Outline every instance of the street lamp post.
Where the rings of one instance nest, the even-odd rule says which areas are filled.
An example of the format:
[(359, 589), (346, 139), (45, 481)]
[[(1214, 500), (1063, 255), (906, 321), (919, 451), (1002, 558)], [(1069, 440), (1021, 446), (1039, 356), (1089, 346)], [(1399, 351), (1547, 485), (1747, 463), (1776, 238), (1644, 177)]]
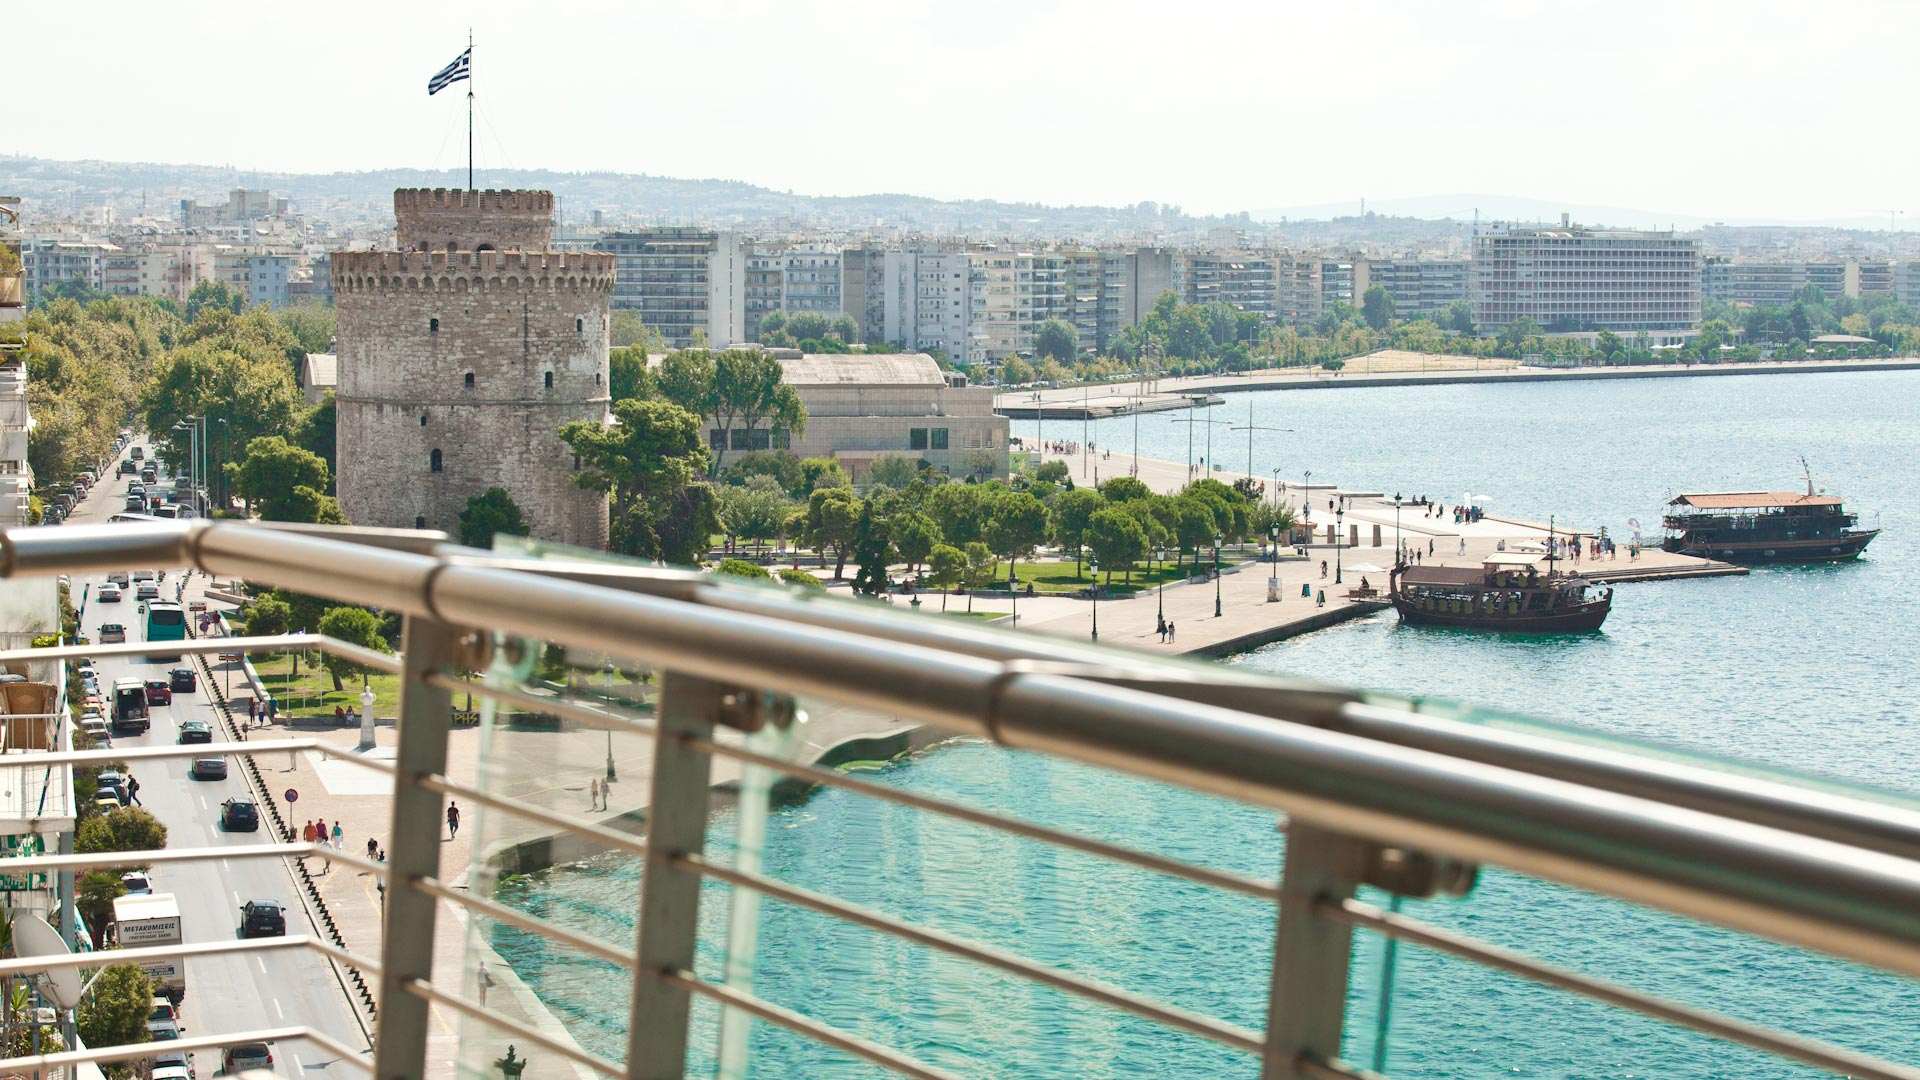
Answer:
[(1311, 520), (1312, 498), (1310, 484), (1311, 470), (1304, 470), (1302, 505), (1302, 520)]
[(1216, 586), (1216, 594), (1215, 617), (1221, 617), (1223, 613), (1222, 607), (1220, 567), (1220, 552), (1224, 539), (1222, 535), (1216, 534), (1214, 541), (1214, 575)]
[[(606, 745), (605, 778), (607, 782), (615, 782), (617, 778), (612, 741), (612, 730), (610, 726), (606, 731)], [(614, 666), (610, 659), (605, 662), (604, 671), (607, 681), (607, 708), (612, 709)]]
[(1274, 427), (1254, 425), (1253, 400), (1249, 394), (1249, 413), (1247, 425), (1230, 427), (1232, 431), (1245, 430), (1248, 435), (1248, 450), (1246, 475), (1251, 483), (1256, 476), (1254, 469), (1254, 432), (1292, 433), (1294, 429), (1285, 429)]
[(1342, 578), (1340, 565), (1341, 557), (1341, 550), (1345, 539), (1344, 532), (1344, 506), (1336, 509), (1336, 535), (1335, 540), (1336, 564), (1335, 585), (1342, 584)]
[(1032, 396), (1035, 410), (1036, 430), (1036, 448), (1040, 454), (1040, 463), (1044, 464), (1044, 449), (1042, 396), (1039, 391), (1035, 391)]
[(1164, 567), (1166, 548), (1162, 545), (1155, 548), (1156, 561), (1160, 564), (1160, 578), (1157, 591), (1157, 624), (1163, 628), (1165, 624), (1164, 613), (1164, 592), (1165, 580)]
[(225, 495), (224, 465), (227, 459), (229, 424), (228, 419), (221, 418), (216, 421), (221, 427), (221, 451), (220, 460), (223, 466), (221, 474), (217, 477), (215, 486), (219, 489), (222, 496), (218, 501), (218, 505), (224, 507), (228, 504)]
[(1088, 565), (1091, 576), (1092, 617), (1091, 641), (1098, 641), (1098, 623), (1097, 619), (1098, 607), (1099, 577), (1098, 579), (1099, 563), (1097, 555), (1093, 555), (1088, 558)]
[(1401, 506), (1401, 498), (1396, 494), (1395, 503), (1396, 566), (1403, 559), (1403, 545), (1400, 520)]

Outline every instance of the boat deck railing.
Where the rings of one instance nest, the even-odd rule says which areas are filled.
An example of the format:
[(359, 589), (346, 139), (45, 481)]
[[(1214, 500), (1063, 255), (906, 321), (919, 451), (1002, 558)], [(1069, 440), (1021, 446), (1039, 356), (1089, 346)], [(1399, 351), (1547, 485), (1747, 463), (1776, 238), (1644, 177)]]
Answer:
[[(1467, 895), (1481, 867), (1499, 867), (1906, 976), (1920, 976), (1920, 812), (1825, 789), (1532, 730), (1477, 724), (1350, 692), (721, 581), (707, 575), (565, 557), (496, 554), (450, 545), (440, 534), (195, 522), (6, 530), (0, 537), (0, 574), (8, 578), (175, 566), (401, 614), (404, 650), (395, 657), (313, 634), (15, 651), (0, 658), (317, 650), (400, 676), (398, 747), (391, 761), (368, 760), (309, 738), (57, 753), (48, 762), (90, 763), (312, 751), (389, 773), (393, 810), (386, 863), (297, 842), (14, 859), (11, 869), (43, 873), (228, 858), (320, 858), (373, 876), (387, 897), (378, 955), (358, 955), (314, 935), (118, 952), (126, 960), (270, 949), (305, 949), (375, 984), (379, 1013), (364, 1055), (305, 1025), (197, 1036), (171, 1045), (185, 1050), (269, 1039), (312, 1039), (385, 1080), (428, 1076), (429, 1009), (442, 1009), (479, 1031), (607, 1076), (678, 1077), (687, 1069), (695, 1000), (718, 1004), (725, 1028), (750, 1016), (905, 1076), (944, 1077), (958, 1072), (694, 970), (704, 882), (794, 905), (1230, 1048), (1267, 1078), (1374, 1076), (1342, 1058), (1356, 931), (1368, 931), (1831, 1072), (1858, 1077), (1920, 1077), (1915, 1068), (1568, 969), (1362, 899), (1363, 887), (1401, 898)], [(770, 771), (1272, 904), (1272, 973), (1258, 1025), (1218, 1018), (982, 940), (798, 885), (705, 848), (716, 764), (726, 762)], [(765, 750), (742, 735), (790, 723), (796, 698), (825, 701), (1266, 808), (1285, 820), (1277, 877), (1250, 876), (888, 785)], [(449, 733), (455, 692), (653, 744), (643, 837), (449, 775)], [(631, 901), (633, 940), (610, 944), (453, 884), (439, 832), (448, 797), (533, 828), (645, 861)], [(630, 996), (622, 1054), (606, 1056), (539, 1022), (485, 1006), (473, 987), (435, 980), (432, 945), (447, 904), (622, 970)], [(511, 680), (471, 675), (519, 665), (545, 645), (661, 673), (646, 709), (576, 690), (535, 694)], [(0, 1072), (143, 1057), (144, 1043), (0, 1061)], [(0, 960), (0, 974), (100, 965), (96, 955)]]

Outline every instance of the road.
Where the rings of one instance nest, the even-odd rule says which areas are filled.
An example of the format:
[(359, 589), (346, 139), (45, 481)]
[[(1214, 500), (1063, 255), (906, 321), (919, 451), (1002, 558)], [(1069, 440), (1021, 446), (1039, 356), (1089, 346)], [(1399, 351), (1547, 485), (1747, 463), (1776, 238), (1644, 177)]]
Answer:
[[(194, 1035), (301, 1024), (315, 1027), (348, 1046), (366, 1046), (365, 1036), (330, 963), (305, 950), (197, 958), (187, 960), (187, 993), (181, 1009), (187, 1033)], [(173, 893), (181, 909), (184, 941), (226, 941), (237, 937), (240, 905), (248, 899), (274, 899), (286, 906), (289, 932), (320, 934), (306, 916), (290, 866), (282, 859), (239, 859), (163, 865), (153, 870), (154, 891)], [(272, 842), (270, 824), (253, 833), (225, 833), (218, 826), (220, 802), (230, 797), (253, 798), (237, 761), (224, 781), (189, 780), (189, 760), (150, 763), (136, 770), (140, 802), (168, 828), (168, 847), (217, 847)], [(195, 718), (212, 724), (217, 741), (226, 738), (203, 679), (194, 693), (177, 695), (170, 706), (153, 706), (149, 733), (115, 737), (115, 747), (174, 744), (181, 722)], [(87, 585), (82, 624), (90, 639), (97, 641), (100, 622), (117, 622), (127, 626), (129, 642), (144, 639), (144, 627), (132, 593), (116, 604), (95, 602), (103, 575), (71, 582), (76, 604)], [(352, 1075), (322, 1049), (301, 1042), (274, 1046), (275, 1073), (287, 1077)], [(128, 478), (112, 477), (98, 483), (68, 521), (89, 524), (103, 523), (123, 507)], [(96, 663), (101, 687), (109, 695), (117, 677), (161, 678), (181, 663), (104, 657)], [(195, 1070), (204, 1078), (219, 1070), (217, 1053), (196, 1054)], [(179, 571), (170, 569), (161, 590), (164, 597), (173, 598)], [(261, 761), (262, 771), (271, 783), (275, 764)]]

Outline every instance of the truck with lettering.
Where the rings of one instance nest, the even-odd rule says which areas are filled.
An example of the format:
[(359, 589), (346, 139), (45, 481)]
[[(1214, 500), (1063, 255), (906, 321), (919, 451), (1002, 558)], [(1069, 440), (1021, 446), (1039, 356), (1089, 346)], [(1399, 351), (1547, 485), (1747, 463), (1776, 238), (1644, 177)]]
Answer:
[[(124, 894), (113, 901), (112, 941), (120, 948), (148, 948), (182, 944), (181, 917), (175, 897), (171, 893)], [(184, 962), (178, 958), (142, 962), (139, 966), (155, 983), (156, 992), (167, 997), (177, 1005), (185, 995)]]

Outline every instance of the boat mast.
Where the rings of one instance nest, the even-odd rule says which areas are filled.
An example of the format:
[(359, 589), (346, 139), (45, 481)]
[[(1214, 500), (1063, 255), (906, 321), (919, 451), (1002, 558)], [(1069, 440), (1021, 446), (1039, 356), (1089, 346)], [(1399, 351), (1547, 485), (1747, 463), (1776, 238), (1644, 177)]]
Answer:
[(1804, 455), (1800, 455), (1800, 459), (1802, 464), (1807, 487), (1806, 494), (1810, 497), (1815, 494), (1813, 483), (1811, 478), (1810, 469)]

